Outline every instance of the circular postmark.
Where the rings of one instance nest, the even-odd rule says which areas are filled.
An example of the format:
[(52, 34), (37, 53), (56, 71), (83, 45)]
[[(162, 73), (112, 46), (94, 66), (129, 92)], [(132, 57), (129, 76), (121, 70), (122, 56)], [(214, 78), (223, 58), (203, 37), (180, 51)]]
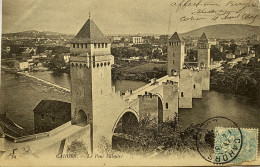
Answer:
[(198, 129), (196, 140), (196, 146), (199, 153), (206, 161), (216, 164), (223, 164), (228, 163), (235, 159), (238, 155), (242, 148), (243, 140), (242, 132), (236, 123), (230, 119), (225, 117), (219, 116), (208, 119), (200, 124), (199, 131)]

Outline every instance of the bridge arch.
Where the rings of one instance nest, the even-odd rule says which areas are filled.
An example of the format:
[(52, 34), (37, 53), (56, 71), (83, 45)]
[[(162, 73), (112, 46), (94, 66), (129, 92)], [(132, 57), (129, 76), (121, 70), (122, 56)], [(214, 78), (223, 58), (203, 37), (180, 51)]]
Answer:
[(156, 93), (154, 94), (158, 96), (158, 122), (159, 124), (163, 122), (163, 116), (164, 104), (162, 95), (158, 93)]
[[(115, 133), (117, 127), (120, 123), (124, 124), (125, 122), (125, 126), (127, 126), (132, 123), (133, 123), (133, 126), (138, 124), (139, 120), (139, 116), (138, 112), (133, 109), (127, 109), (125, 110), (120, 114), (115, 123), (112, 130), (112, 133)], [(123, 132), (127, 133), (126, 132), (124, 128), (128, 128), (126, 127), (122, 127)], [(123, 124), (122, 126), (124, 126)]]

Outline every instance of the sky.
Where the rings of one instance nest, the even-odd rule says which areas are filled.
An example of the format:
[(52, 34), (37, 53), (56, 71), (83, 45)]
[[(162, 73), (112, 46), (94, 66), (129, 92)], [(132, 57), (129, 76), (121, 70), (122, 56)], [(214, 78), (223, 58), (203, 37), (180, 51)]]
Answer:
[[(216, 24), (241, 24), (260, 25), (260, 0), (234, 0), (234, 2), (229, 0), (223, 0), (219, 1), (213, 0), (3, 0), (2, 9), (2, 29), (3, 33), (17, 32), (29, 30), (50, 31), (71, 34), (76, 34), (89, 17), (89, 10), (91, 13), (91, 17), (103, 32), (105, 34), (168, 34), (177, 31), (181, 33), (205, 26)], [(213, 9), (222, 10), (222, 9), (236, 11), (242, 10), (239, 17), (230, 19), (222, 19), (212, 20), (213, 14), (205, 13), (199, 15), (191, 13), (200, 10), (212, 11)], [(179, 4), (183, 4), (188, 1), (188, 2), (193, 4), (201, 1), (201, 4), (218, 2), (218, 6), (210, 5), (187, 6), (182, 9), (177, 10)], [(250, 6), (242, 9), (246, 4)], [(235, 4), (235, 2), (239, 2), (242, 4)], [(252, 3), (259, 6), (252, 6)], [(200, 20), (191, 20), (195, 18)]]

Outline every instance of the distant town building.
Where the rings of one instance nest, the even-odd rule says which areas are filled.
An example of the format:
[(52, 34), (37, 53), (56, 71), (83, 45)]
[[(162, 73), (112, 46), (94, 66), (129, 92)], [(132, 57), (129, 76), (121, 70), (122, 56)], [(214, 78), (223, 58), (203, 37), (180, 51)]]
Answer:
[(57, 127), (62, 125), (71, 120), (71, 104), (66, 102), (53, 100), (43, 100), (34, 108), (33, 113), (34, 111), (34, 125), (35, 133), (40, 133), (53, 130), (54, 129)]
[(123, 38), (120, 36), (114, 36), (113, 39), (113, 41), (119, 41)]
[(20, 61), (22, 62), (18, 61), (14, 61), (14, 68), (18, 70), (19, 71), (23, 71), (29, 68), (29, 64), (26, 60), (26, 62)]
[(21, 52), (21, 55), (24, 57), (34, 55), (36, 55), (36, 50), (38, 49), (31, 47), (21, 47), (19, 48)]
[(142, 37), (132, 37), (133, 44), (143, 44), (143, 40)]
[(70, 59), (70, 54), (63, 54), (63, 56), (65, 63), (69, 63)]
[(226, 59), (235, 59), (237, 57), (233, 54), (231, 53), (227, 53), (229, 54), (226, 54)]
[(236, 46), (238, 47), (235, 49), (235, 55), (240, 55), (238, 56), (243, 55), (248, 55), (250, 50), (250, 46), (244, 45), (240, 46)]

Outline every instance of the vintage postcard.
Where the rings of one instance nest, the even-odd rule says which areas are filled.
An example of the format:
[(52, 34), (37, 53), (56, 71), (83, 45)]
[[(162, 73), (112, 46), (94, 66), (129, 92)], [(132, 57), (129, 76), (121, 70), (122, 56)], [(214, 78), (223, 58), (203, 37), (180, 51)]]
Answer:
[(259, 147), (260, 109), (260, 0), (254, 0), (49, 0), (2, 0), (0, 103), (0, 166), (215, 166), (260, 165)]

